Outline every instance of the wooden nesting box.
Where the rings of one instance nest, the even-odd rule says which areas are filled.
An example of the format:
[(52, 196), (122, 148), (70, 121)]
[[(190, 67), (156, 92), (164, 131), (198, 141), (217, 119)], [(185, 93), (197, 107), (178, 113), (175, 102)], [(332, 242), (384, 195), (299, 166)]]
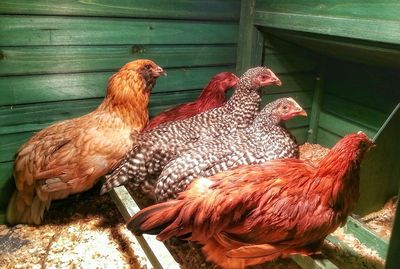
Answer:
[[(370, 1), (320, 0), (236, 0), (122, 1), (100, 0), (84, 2), (36, 1), (0, 1), (0, 222), (4, 222), (4, 214), (7, 202), (14, 188), (11, 176), (13, 156), (18, 147), (34, 133), (54, 122), (87, 113), (99, 104), (104, 93), (107, 78), (124, 63), (137, 58), (151, 58), (168, 71), (168, 79), (159, 79), (151, 97), (150, 106), (151, 116), (176, 104), (194, 99), (211, 76), (218, 72), (238, 70), (238, 75), (251, 66), (264, 65), (270, 67), (282, 80), (284, 86), (266, 91), (263, 97), (264, 103), (285, 96), (293, 96), (309, 113), (310, 117), (290, 121), (288, 126), (300, 143), (309, 142), (330, 146), (347, 133), (360, 130), (375, 138), (377, 145), (363, 164), (361, 197), (356, 213), (364, 215), (380, 208), (386, 200), (399, 193), (400, 169), (400, 143), (396, 136), (400, 135), (400, 2), (393, 0)], [(400, 268), (400, 242), (400, 213), (397, 209), (397, 217), (390, 243), (370, 232), (357, 220), (350, 218), (345, 230), (378, 252), (383, 259), (387, 258), (386, 268)], [(118, 189), (113, 195), (125, 217), (129, 216), (130, 201), (123, 189)], [(304, 268), (335, 268), (332, 263), (298, 259)], [(340, 240), (329, 238), (331, 242), (346, 248)]]

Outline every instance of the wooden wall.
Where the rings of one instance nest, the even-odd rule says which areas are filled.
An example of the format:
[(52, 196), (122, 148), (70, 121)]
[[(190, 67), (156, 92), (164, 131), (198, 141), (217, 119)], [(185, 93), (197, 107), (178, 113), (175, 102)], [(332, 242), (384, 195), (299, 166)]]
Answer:
[(311, 109), (314, 91), (316, 76), (316, 60), (309, 51), (298, 46), (272, 36), (265, 32), (264, 39), (265, 37), (263, 56), (263, 65), (270, 67), (276, 73), (283, 83), (282, 87), (275, 87), (269, 90), (264, 90), (263, 101), (266, 103), (282, 97), (292, 97), (309, 113), (308, 117), (296, 117), (288, 121), (286, 125), (301, 144), (307, 141), (309, 126)]
[(235, 63), (240, 1), (218, 0), (191, 1), (187, 0), (164, 1), (158, 0), (140, 1), (136, 0), (126, 1), (97, 0), (93, 1), (51, 1), (39, 0), (35, 1), (23, 0), (17, 1), (5, 0), (0, 2), (0, 201), (0, 214), (3, 212), (14, 186), (10, 179), (13, 156), (18, 147), (34, 133), (54, 122), (84, 114), (95, 108), (103, 97), (108, 77), (126, 62), (139, 58), (151, 58), (168, 71), (168, 78), (160, 78), (152, 94), (150, 104), (150, 113), (154, 114), (170, 106), (195, 98), (211, 76), (220, 71), (233, 70)]

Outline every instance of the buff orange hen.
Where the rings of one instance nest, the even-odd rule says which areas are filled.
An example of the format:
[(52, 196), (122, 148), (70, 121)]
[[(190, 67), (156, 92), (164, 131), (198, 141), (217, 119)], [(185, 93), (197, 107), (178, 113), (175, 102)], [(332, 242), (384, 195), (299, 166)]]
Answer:
[(30, 140), (20, 147), (16, 155), (13, 174), (17, 189), (10, 200), (7, 211), (7, 221), (11, 224), (21, 223), (38, 224), (42, 222), (45, 209), (49, 208), (52, 200), (62, 199), (72, 194), (81, 192), (90, 189), (100, 177), (110, 172), (136, 141), (136, 137), (145, 126), (148, 121), (148, 107), (149, 95), (158, 77), (164, 73), (163, 69), (150, 60), (141, 59), (128, 63), (109, 79), (106, 95), (103, 101), (95, 111), (80, 117), (68, 120), (52, 125), (34, 135)]

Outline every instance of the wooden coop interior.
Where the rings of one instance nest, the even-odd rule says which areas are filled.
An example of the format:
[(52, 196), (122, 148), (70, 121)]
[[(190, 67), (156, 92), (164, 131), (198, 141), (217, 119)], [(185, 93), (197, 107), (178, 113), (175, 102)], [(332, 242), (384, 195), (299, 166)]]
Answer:
[[(38, 1), (0, 1), (0, 222), (4, 223), (7, 203), (15, 187), (11, 178), (13, 157), (18, 147), (37, 131), (57, 121), (82, 115), (92, 110), (101, 102), (108, 77), (126, 62), (139, 58), (150, 58), (168, 71), (168, 78), (158, 80), (150, 101), (150, 115), (155, 115), (165, 109), (196, 98), (210, 77), (221, 71), (235, 71), (239, 76), (248, 68), (262, 64), (271, 68), (283, 82), (282, 86), (263, 89), (263, 104), (284, 96), (293, 97), (308, 113), (309, 117), (292, 119), (287, 125), (300, 144), (308, 142), (330, 147), (346, 134), (357, 131), (363, 131), (375, 140), (377, 146), (368, 154), (361, 171), (361, 195), (355, 214), (362, 216), (380, 209), (388, 199), (399, 194), (400, 172), (399, 143), (400, 127), (400, 2), (392, 0), (371, 1), (275, 0), (161, 1), (120, 1), (101, 0), (84, 2)], [(390, 241), (382, 239), (355, 218), (349, 218), (344, 230), (378, 252), (380, 257), (386, 260), (386, 268), (400, 268), (399, 244), (400, 228), (400, 213), (398, 209)], [(133, 202), (122, 187), (111, 194), (126, 219), (133, 211)], [(337, 268), (329, 257), (323, 261), (309, 258), (295, 258), (303, 268)], [(327, 237), (329, 241), (351, 251), (350, 247), (334, 237)], [(163, 260), (153, 255), (154, 267), (163, 268)], [(147, 253), (151, 255), (151, 245), (155, 240), (150, 238)]]

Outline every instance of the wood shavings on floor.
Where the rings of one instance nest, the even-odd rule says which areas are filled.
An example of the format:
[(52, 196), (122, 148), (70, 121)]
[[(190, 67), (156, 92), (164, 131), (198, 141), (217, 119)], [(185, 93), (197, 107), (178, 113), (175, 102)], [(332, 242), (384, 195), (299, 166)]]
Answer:
[(40, 226), (18, 225), (12, 228), (2, 225), (0, 227), (0, 268), (127, 268), (131, 269), (142, 268), (152, 268), (146, 259), (136, 257), (136, 253), (141, 253), (142, 251), (131, 232), (125, 228), (124, 222), (118, 211), (108, 195), (102, 196), (97, 195), (98, 189), (73, 197), (69, 199), (54, 203), (45, 218), (44, 224)]
[(338, 228), (332, 235), (334, 236), (347, 246), (351, 248), (351, 250), (347, 249), (344, 247), (339, 247), (325, 240), (323, 247), (323, 252), (337, 265), (341, 268), (352, 269), (384, 269), (384, 260), (379, 257), (378, 253), (374, 250), (369, 248), (363, 244), (355, 237), (351, 234), (345, 232), (343, 228)]
[(394, 217), (396, 213), (396, 210), (398, 198), (399, 197), (395, 196), (388, 200), (385, 204), (381, 210), (371, 213), (361, 218), (362, 221), (372, 230), (379, 235), (384, 239), (389, 240), (391, 233), (393, 225)]

